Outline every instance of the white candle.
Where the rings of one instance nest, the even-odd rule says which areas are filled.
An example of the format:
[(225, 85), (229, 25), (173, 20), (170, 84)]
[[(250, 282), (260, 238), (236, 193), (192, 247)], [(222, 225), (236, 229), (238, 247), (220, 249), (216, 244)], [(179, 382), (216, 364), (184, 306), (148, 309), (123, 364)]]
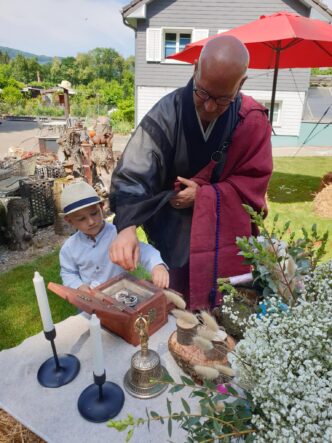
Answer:
[(36, 271), (34, 275), (33, 281), (36, 295), (41, 316), (44, 332), (48, 332), (54, 329), (52, 318), (45, 286), (44, 280), (42, 276)]
[(101, 333), (100, 321), (98, 317), (93, 313), (90, 320), (90, 332), (92, 348), (93, 362), (93, 373), (97, 376), (102, 376), (105, 370), (104, 365), (103, 351)]

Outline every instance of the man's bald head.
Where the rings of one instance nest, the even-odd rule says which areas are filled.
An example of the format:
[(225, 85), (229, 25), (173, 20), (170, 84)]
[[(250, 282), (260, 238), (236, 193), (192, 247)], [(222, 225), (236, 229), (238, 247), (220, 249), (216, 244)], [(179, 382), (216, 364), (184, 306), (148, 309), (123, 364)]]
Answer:
[[(193, 97), (196, 109), (203, 124), (209, 123), (224, 113), (228, 107), (230, 103), (234, 100), (246, 78), (246, 73), (249, 62), (249, 55), (247, 50), (240, 40), (232, 36), (221, 35), (209, 41), (204, 47), (201, 52), (199, 60), (195, 62), (194, 83), (194, 90)], [(229, 104), (223, 105), (219, 105), (215, 102), (215, 98), (222, 99)], [(203, 91), (210, 98), (204, 99), (198, 91)]]
[(230, 76), (232, 76), (234, 80), (244, 78), (249, 64), (249, 55), (248, 51), (242, 42), (238, 39), (236, 37), (224, 35), (220, 35), (213, 39), (209, 40), (203, 48), (200, 55), (197, 65), (198, 72), (196, 74), (201, 75), (201, 68), (209, 72), (221, 73), (228, 72)]

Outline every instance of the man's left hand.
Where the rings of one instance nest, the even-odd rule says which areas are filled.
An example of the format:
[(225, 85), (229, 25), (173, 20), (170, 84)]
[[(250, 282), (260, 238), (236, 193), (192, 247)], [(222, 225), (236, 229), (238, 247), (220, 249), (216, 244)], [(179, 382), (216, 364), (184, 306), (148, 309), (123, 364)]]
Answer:
[(187, 179), (182, 177), (177, 177), (177, 181), (186, 188), (177, 193), (170, 201), (171, 206), (177, 209), (182, 209), (192, 207), (194, 204), (195, 199), (197, 190), (200, 186), (192, 180)]

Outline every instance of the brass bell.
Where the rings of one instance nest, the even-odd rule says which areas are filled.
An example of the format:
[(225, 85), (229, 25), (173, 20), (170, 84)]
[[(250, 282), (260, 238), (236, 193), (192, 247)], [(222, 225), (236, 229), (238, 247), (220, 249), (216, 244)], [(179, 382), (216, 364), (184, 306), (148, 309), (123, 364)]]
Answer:
[(132, 396), (144, 399), (151, 398), (157, 396), (166, 390), (168, 386), (166, 383), (157, 383), (168, 371), (161, 365), (158, 353), (148, 348), (148, 322), (141, 313), (135, 322), (135, 329), (138, 333), (140, 338), (141, 349), (134, 354), (131, 359), (131, 366), (125, 375), (124, 380), (124, 386), (127, 392)]

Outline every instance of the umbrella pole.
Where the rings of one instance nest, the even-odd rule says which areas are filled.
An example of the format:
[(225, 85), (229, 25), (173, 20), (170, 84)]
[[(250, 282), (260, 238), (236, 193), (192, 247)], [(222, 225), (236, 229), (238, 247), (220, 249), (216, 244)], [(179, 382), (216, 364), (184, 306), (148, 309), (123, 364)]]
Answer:
[(270, 114), (269, 119), (272, 127), (273, 121), (273, 116), (275, 101), (277, 82), (278, 73), (281, 47), (281, 42), (279, 42), (278, 46), (276, 49), (276, 60), (274, 70), (273, 82), (272, 89), (272, 93), (270, 110)]

